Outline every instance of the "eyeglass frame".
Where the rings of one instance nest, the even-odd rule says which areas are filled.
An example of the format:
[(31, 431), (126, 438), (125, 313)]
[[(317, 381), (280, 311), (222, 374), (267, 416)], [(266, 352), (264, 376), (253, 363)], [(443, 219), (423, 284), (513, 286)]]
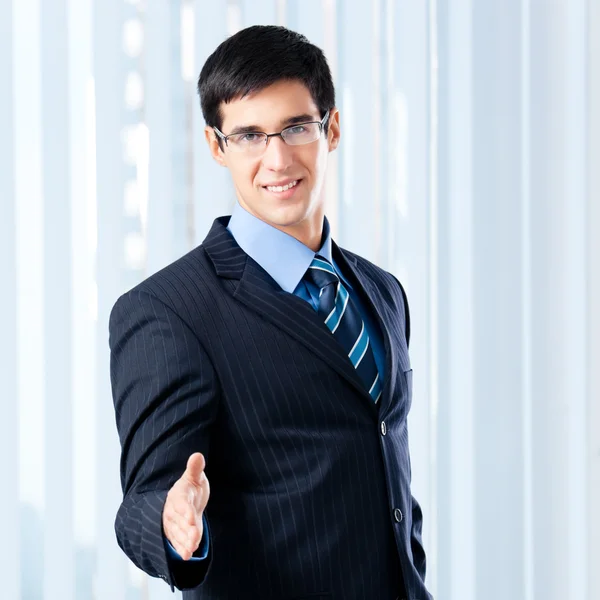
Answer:
[[(330, 115), (330, 110), (327, 110), (323, 118), (319, 121), (306, 121), (294, 124), (284, 128), (278, 133), (269, 133), (258, 131), (249, 131), (241, 133), (237, 133), (226, 135), (213, 125), (213, 129), (220, 139), (225, 142), (226, 147), (228, 147), (228, 138), (235, 135), (254, 134), (260, 134), (265, 136), (265, 150), (271, 137), (280, 137), (285, 144), (292, 147), (306, 145), (313, 142), (308, 142), (305, 144), (288, 144), (282, 136), (283, 132), (294, 127), (311, 124), (318, 124), (320, 129), (319, 137), (322, 133), (326, 123)], [(316, 141), (319, 138), (317, 138), (312, 141)]]

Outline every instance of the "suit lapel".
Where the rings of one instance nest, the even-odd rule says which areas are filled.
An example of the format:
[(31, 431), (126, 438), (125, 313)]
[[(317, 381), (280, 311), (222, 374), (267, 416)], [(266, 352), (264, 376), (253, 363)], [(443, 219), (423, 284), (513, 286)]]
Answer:
[(305, 346), (312, 353), (318, 356), (352, 385), (363, 397), (375, 416), (377, 409), (346, 354), (319, 316), (306, 301), (281, 289), (268, 273), (239, 247), (226, 227), (230, 217), (220, 217), (214, 223), (203, 245), (214, 266), (218, 276), (239, 281), (233, 292), (235, 298)]
[(380, 403), (380, 410), (383, 411), (391, 401), (394, 391), (395, 374), (399, 363), (399, 357), (396, 351), (396, 344), (391, 342), (394, 338), (391, 333), (391, 329), (402, 330), (399, 321), (399, 315), (388, 309), (388, 305), (381, 292), (369, 276), (361, 267), (354, 256), (345, 252), (332, 241), (332, 252), (335, 261), (349, 278), (357, 293), (362, 291), (368, 307), (372, 312), (378, 324), (383, 338), (385, 353), (385, 372), (382, 395)]

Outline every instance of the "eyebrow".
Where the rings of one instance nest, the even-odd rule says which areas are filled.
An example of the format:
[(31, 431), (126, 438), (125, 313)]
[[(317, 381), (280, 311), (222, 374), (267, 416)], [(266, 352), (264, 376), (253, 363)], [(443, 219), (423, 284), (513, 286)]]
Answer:
[[(312, 115), (308, 113), (286, 118), (279, 123), (282, 128), (298, 123), (303, 123), (313, 121), (320, 121), (320, 118), (316, 118)], [(242, 126), (236, 126), (228, 135), (240, 134), (240, 133), (263, 132), (263, 128), (258, 125), (246, 125)]]

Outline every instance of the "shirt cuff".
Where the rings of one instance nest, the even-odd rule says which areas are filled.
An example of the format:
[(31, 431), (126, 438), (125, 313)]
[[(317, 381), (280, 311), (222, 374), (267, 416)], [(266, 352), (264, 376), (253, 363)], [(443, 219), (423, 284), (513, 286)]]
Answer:
[[(200, 561), (206, 559), (208, 555), (209, 543), (209, 532), (205, 515), (203, 512), (203, 535), (198, 549), (194, 555), (188, 560), (193, 561)], [(182, 557), (179, 555), (165, 535), (165, 540), (167, 544), (167, 550), (170, 558), (176, 560), (183, 561)]]

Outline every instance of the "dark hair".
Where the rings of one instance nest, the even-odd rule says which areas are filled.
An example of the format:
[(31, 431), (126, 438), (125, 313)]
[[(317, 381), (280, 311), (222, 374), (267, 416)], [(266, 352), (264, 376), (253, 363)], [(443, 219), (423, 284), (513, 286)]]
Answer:
[(262, 26), (256, 25), (241, 30), (221, 43), (205, 62), (198, 80), (198, 92), (200, 96), (202, 112), (207, 125), (221, 129), (222, 122), (221, 104), (259, 91), (280, 80), (298, 80), (305, 84), (320, 112), (322, 118), (326, 112), (335, 106), (335, 92), (330, 70), (322, 50), (309, 42), (305, 36), (281, 26)]

